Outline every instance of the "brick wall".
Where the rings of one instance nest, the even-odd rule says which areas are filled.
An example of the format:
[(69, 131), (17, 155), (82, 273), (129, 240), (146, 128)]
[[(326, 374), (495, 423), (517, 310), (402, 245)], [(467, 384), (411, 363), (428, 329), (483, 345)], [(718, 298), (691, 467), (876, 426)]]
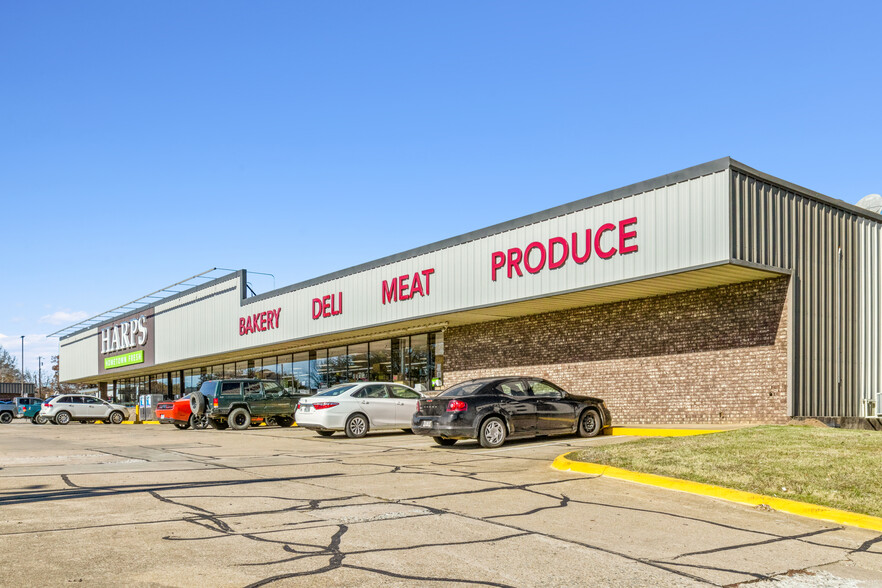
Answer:
[(598, 396), (605, 400), (616, 423), (770, 423), (787, 421), (787, 350), (788, 278), (784, 277), (642, 299), (450, 328), (445, 333), (445, 386), (476, 377), (516, 374), (544, 377), (572, 392)]

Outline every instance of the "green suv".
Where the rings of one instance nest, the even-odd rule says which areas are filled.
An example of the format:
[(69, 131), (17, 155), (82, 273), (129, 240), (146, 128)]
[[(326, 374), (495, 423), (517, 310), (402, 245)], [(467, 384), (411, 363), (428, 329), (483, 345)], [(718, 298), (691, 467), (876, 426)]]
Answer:
[(271, 380), (245, 379), (223, 379), (204, 382), (198, 392), (190, 396), (191, 411), (198, 416), (206, 415), (210, 426), (222, 430), (229, 427), (235, 430), (243, 430), (249, 428), (254, 418), (264, 418), (268, 424), (272, 421), (283, 427), (290, 427), (294, 422), (296, 409), (300, 400), (310, 395), (293, 393)]

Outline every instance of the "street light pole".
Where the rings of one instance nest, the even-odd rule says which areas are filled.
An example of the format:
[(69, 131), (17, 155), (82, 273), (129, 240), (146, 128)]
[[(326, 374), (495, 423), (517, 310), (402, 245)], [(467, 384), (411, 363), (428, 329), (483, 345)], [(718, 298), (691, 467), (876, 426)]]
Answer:
[(24, 393), (24, 341), (25, 337), (23, 334), (21, 337), (21, 368), (20, 372), (21, 378), (21, 394), (22, 398), (25, 394)]
[(41, 393), (42, 383), (42, 377), (41, 373), (42, 363), (42, 356), (38, 356), (38, 388), (36, 392), (35, 397), (39, 397)]

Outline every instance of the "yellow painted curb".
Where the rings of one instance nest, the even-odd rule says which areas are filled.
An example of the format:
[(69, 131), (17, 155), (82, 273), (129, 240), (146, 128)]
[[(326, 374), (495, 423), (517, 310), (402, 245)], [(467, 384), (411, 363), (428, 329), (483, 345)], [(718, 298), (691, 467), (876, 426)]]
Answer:
[(876, 531), (882, 531), (882, 518), (845, 511), (822, 506), (695, 482), (651, 474), (636, 472), (599, 464), (573, 461), (561, 455), (554, 460), (552, 467), (562, 471), (569, 471), (597, 475), (699, 495), (715, 498), (752, 506), (765, 505), (775, 510), (819, 520), (838, 523)]
[(648, 428), (613, 427), (604, 430), (604, 435), (621, 436), (667, 437), (671, 437), (690, 436), (724, 432), (723, 430), (707, 429), (682, 429)]

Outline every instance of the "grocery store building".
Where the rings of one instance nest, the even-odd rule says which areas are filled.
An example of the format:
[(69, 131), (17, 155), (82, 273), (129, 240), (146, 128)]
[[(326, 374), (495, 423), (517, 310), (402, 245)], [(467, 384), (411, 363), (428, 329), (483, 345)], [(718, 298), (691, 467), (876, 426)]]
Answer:
[(882, 215), (810, 191), (725, 158), (254, 296), (243, 269), (211, 279), (192, 280), (64, 330), (60, 340), (61, 380), (96, 384), (111, 398), (130, 403), (146, 393), (174, 397), (195, 390), (204, 379), (243, 375), (275, 378), (288, 388), (320, 389), (344, 381), (375, 380), (400, 381), (433, 391), (476, 376), (519, 374), (548, 378), (570, 391), (604, 397), (617, 423), (735, 423), (782, 422), (793, 416), (872, 417), (882, 413)]

